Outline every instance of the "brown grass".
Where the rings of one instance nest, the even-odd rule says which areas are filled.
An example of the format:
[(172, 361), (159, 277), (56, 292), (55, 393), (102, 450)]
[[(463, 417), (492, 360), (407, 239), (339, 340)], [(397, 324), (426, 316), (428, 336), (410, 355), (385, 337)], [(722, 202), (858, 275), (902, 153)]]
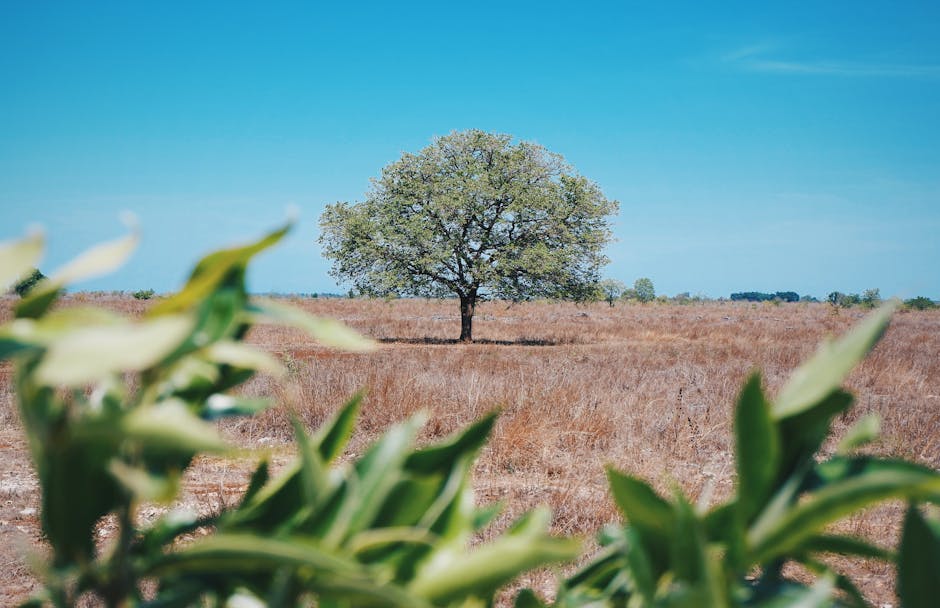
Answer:
[[(606, 463), (648, 479), (664, 493), (678, 485), (695, 501), (707, 487), (716, 501), (733, 491), (732, 410), (737, 391), (750, 370), (762, 369), (767, 388), (774, 394), (798, 363), (810, 355), (822, 338), (843, 332), (864, 315), (859, 309), (836, 311), (826, 304), (744, 304), (585, 306), (563, 303), (482, 303), (475, 318), (476, 345), (453, 344), (460, 325), (455, 302), (413, 300), (383, 301), (307, 299), (292, 302), (310, 312), (338, 318), (383, 343), (378, 352), (361, 356), (323, 349), (298, 332), (272, 327), (256, 328), (249, 339), (281, 357), (291, 372), (280, 383), (261, 376), (244, 388), (250, 394), (274, 394), (282, 405), (255, 418), (226, 423), (225, 434), (243, 446), (289, 448), (290, 430), (285, 411), (293, 410), (313, 429), (354, 392), (364, 386), (369, 392), (350, 453), (357, 453), (388, 426), (422, 410), (430, 415), (421, 440), (443, 437), (495, 408), (502, 412), (495, 431), (476, 468), (476, 485), (480, 501), (505, 500), (508, 510), (501, 523), (540, 503), (554, 508), (556, 532), (591, 537), (598, 527), (619, 517), (607, 494), (603, 468)], [(859, 401), (854, 409), (835, 424), (837, 436), (868, 411), (882, 416), (882, 437), (872, 450), (940, 467), (940, 311), (898, 313), (882, 343), (848, 380)], [(16, 424), (7, 368), (0, 368), (0, 452), (0, 568), (16, 573), (3, 584), (0, 599), (19, 598), (30, 585), (21, 557), (10, 550), (15, 537), (38, 542), (36, 490)], [(205, 462), (190, 475), (188, 500), (210, 510), (243, 489), (245, 468)], [(896, 540), (901, 509), (897, 505), (860, 514), (847, 522), (848, 528), (888, 544)], [(863, 562), (848, 564), (870, 601), (893, 604), (892, 572), (880, 563)], [(137, 315), (147, 304), (127, 297), (98, 300), (110, 308)], [(525, 581), (547, 592), (554, 586), (550, 574), (540, 573)], [(9, 304), (0, 307), (0, 319), (9, 317)]]

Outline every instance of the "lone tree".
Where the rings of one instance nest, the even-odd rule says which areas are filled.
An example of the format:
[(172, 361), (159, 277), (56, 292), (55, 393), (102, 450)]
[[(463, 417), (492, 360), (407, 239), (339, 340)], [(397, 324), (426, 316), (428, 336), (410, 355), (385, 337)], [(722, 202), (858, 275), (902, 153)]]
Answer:
[(616, 300), (622, 297), (627, 288), (621, 281), (613, 279), (603, 279), (598, 285), (601, 294), (610, 307), (613, 307)]
[(399, 160), (385, 167), (362, 202), (329, 204), (320, 219), (321, 233), (319, 240), (325, 256), (333, 261), (332, 276), (352, 283), (360, 293), (383, 296), (390, 294), (425, 297), (457, 296), (461, 305), (461, 341), (472, 341), (472, 318), (479, 299), (502, 298), (517, 301), (541, 297), (585, 299), (595, 294), (601, 266), (608, 262), (602, 251), (611, 236), (608, 217), (618, 210), (618, 202), (606, 199), (596, 184), (574, 172), (562, 157), (530, 142), (513, 143), (513, 136), (470, 130), (438, 138), (417, 154), (405, 153)]
[(656, 297), (654, 285), (651, 279), (644, 277), (636, 280), (634, 284), (634, 290), (636, 298), (641, 302), (645, 303), (652, 302)]

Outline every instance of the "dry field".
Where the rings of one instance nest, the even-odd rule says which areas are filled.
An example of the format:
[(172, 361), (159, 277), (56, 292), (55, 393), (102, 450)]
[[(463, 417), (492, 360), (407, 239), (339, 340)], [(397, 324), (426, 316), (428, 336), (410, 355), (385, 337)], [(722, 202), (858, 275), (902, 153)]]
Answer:
[[(555, 531), (587, 537), (618, 516), (607, 494), (603, 466), (609, 464), (651, 480), (664, 493), (678, 486), (695, 500), (707, 487), (717, 501), (733, 490), (731, 418), (736, 393), (750, 370), (761, 369), (772, 395), (822, 338), (843, 332), (864, 314), (856, 309), (836, 311), (827, 304), (714, 303), (698, 305), (578, 305), (562, 303), (482, 303), (475, 318), (475, 345), (455, 344), (460, 325), (456, 303), (423, 300), (367, 301), (296, 299), (292, 303), (313, 313), (338, 318), (383, 343), (377, 353), (358, 355), (328, 351), (294, 331), (266, 327), (250, 336), (252, 341), (277, 354), (290, 369), (287, 378), (276, 382), (262, 376), (245, 387), (247, 393), (276, 395), (280, 406), (257, 417), (227, 423), (223, 431), (236, 444), (273, 453), (279, 463), (290, 457), (290, 431), (285, 412), (292, 409), (312, 429), (359, 387), (368, 389), (362, 420), (350, 451), (356, 454), (382, 430), (422, 409), (430, 415), (422, 440), (444, 436), (493, 409), (501, 410), (499, 423), (475, 470), (478, 501), (504, 500), (507, 513), (500, 523), (536, 504), (548, 504), (555, 510)], [(914, 460), (940, 470), (940, 311), (898, 313), (882, 343), (848, 381), (858, 400), (852, 411), (835, 424), (838, 434), (864, 413), (877, 412), (882, 418), (882, 438), (871, 450)], [(41, 547), (36, 485), (17, 420), (8, 363), (0, 367), (0, 573), (0, 606), (16, 602), (35, 586), (23, 552)], [(236, 498), (245, 485), (249, 463), (200, 460), (189, 475), (184, 502), (208, 512)], [(896, 505), (858, 514), (846, 524), (852, 530), (889, 545), (897, 539), (901, 507)], [(874, 605), (895, 604), (892, 571), (878, 562), (851, 563), (854, 577)], [(129, 298), (73, 295), (66, 303), (94, 303), (138, 315), (147, 304)], [(525, 583), (547, 592), (554, 586), (551, 573), (535, 573)], [(9, 318), (11, 299), (0, 302), (0, 322)], [(159, 511), (147, 508), (142, 517), (152, 517)], [(107, 537), (107, 522), (99, 532)]]

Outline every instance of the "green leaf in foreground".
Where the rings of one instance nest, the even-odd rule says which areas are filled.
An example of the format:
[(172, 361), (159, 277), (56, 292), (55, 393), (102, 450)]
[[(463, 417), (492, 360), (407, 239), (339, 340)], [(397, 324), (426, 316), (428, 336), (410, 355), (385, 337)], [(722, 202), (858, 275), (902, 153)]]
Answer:
[(761, 563), (789, 553), (797, 548), (807, 539), (822, 531), (827, 525), (864, 507), (879, 501), (894, 498), (921, 500), (940, 498), (940, 474), (902, 462), (879, 461), (871, 470), (864, 470), (827, 484), (804, 501), (781, 513), (759, 519), (747, 535), (754, 563)]
[(771, 415), (771, 409), (761, 389), (761, 379), (759, 374), (754, 374), (747, 382), (739, 397), (734, 426), (736, 442), (737, 497), (742, 523), (748, 522), (766, 502), (769, 497), (776, 479), (781, 458), (779, 433)]
[(776, 399), (773, 412), (775, 417), (779, 419), (795, 415), (811, 407), (839, 388), (851, 371), (874, 346), (885, 332), (896, 305), (892, 303), (884, 306), (872, 314), (848, 333), (834, 342), (824, 342), (815, 354), (795, 371)]
[(647, 483), (634, 477), (621, 473), (612, 468), (608, 468), (607, 472), (611, 490), (617, 504), (632, 526), (636, 528), (644, 534), (650, 534), (663, 538), (670, 536), (674, 524), (674, 517), (671, 505), (657, 494)]
[(940, 520), (925, 518), (915, 505), (910, 505), (905, 518), (898, 565), (898, 592), (904, 608), (934, 608), (940, 600)]
[(198, 262), (184, 288), (179, 292), (159, 302), (148, 311), (149, 317), (188, 311), (204, 302), (215, 292), (234, 276), (243, 278), (245, 268), (250, 260), (256, 255), (280, 241), (292, 227), (289, 223), (250, 244), (222, 250), (208, 254)]
[(364, 392), (358, 392), (335, 414), (333, 418), (324, 424), (317, 433), (314, 440), (321, 457), (325, 463), (330, 463), (341, 455), (354, 429), (364, 396)]
[(41, 234), (37, 233), (22, 239), (8, 242), (0, 243), (0, 293), (5, 293), (19, 279), (25, 275), (36, 266), (43, 252), (43, 238)]
[(354, 352), (367, 352), (376, 349), (375, 342), (365, 337), (338, 321), (314, 316), (298, 309), (265, 300), (263, 301), (254, 301), (249, 308), (254, 314), (256, 322), (265, 323), (273, 323), (295, 327), (304, 331), (324, 345)]
[(113, 373), (124, 371), (141, 371), (155, 365), (171, 353), (188, 337), (194, 325), (191, 317), (179, 315), (159, 318), (132, 324), (112, 325), (75, 329), (65, 334), (49, 345), (47, 353), (36, 371), (36, 377), (40, 382), (51, 385), (77, 386), (100, 380)]
[(128, 438), (138, 440), (148, 447), (158, 450), (182, 454), (194, 454), (202, 451), (209, 452), (223, 452), (228, 448), (218, 435), (215, 427), (194, 415), (181, 401), (172, 400), (147, 407), (138, 408), (124, 418), (121, 429)]
[(148, 570), (151, 576), (189, 576), (214, 575), (220, 572), (241, 573), (248, 575), (267, 574), (269, 578), (283, 568), (298, 572), (305, 589), (328, 594), (340, 591), (349, 595), (380, 602), (386, 605), (408, 607), (421, 605), (419, 600), (392, 586), (379, 584), (356, 562), (320, 547), (311, 539), (305, 541), (298, 538), (283, 540), (247, 533), (219, 533), (158, 559)]
[(837, 454), (845, 454), (849, 453), (857, 448), (867, 444), (876, 439), (880, 432), (880, 419), (877, 414), (872, 413), (866, 415), (861, 418), (852, 426), (848, 432), (839, 442), (837, 449)]
[(50, 278), (50, 283), (61, 286), (107, 274), (122, 266), (137, 246), (139, 241), (139, 235), (134, 232), (126, 236), (93, 246), (55, 272)]
[(508, 582), (526, 570), (549, 563), (569, 560), (576, 556), (580, 548), (580, 542), (572, 539), (560, 539), (549, 537), (546, 532), (551, 514), (544, 510), (538, 510), (533, 512), (511, 532), (486, 545), (480, 547), (466, 555), (459, 553), (436, 553), (419, 572), (408, 588), (415, 594), (437, 604), (476, 594), (486, 598), (495, 589)]

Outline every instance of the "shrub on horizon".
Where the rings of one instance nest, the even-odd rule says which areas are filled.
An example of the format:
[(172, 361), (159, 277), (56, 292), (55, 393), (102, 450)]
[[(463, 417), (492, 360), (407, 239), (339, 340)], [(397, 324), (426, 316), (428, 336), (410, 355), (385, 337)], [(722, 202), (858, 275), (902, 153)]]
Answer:
[(919, 296), (904, 301), (904, 304), (907, 309), (914, 310), (930, 310), (938, 307), (938, 304), (929, 298), (923, 296)]
[(152, 289), (147, 289), (145, 290), (138, 290), (133, 292), (132, 295), (135, 299), (142, 300), (148, 300), (153, 298), (156, 292)]

